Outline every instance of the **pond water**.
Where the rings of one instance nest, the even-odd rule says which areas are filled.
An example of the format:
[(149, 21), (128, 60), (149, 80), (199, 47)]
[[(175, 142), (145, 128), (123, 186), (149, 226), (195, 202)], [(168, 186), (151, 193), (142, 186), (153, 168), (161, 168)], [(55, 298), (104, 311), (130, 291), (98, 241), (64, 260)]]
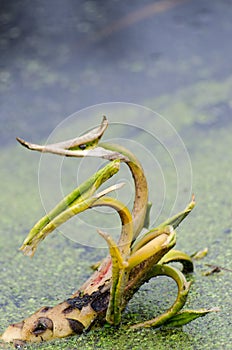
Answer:
[[(52, 185), (45, 170), (53, 166), (49, 158), (41, 159), (40, 154), (27, 151), (16, 144), (15, 137), (19, 136), (36, 143), (41, 143), (52, 137), (60, 140), (79, 135), (100, 122), (102, 114), (106, 114), (110, 122), (105, 138), (122, 140), (132, 151), (136, 151), (148, 174), (153, 223), (186, 206), (192, 192), (196, 195), (197, 205), (192, 214), (178, 229), (178, 247), (190, 254), (208, 246), (209, 252), (204, 260), (197, 262), (188, 308), (219, 307), (221, 311), (198, 320), (178, 330), (152, 330), (132, 331), (124, 328), (128, 322), (137, 322), (156, 312), (156, 304), (163, 310), (170, 299), (169, 293), (175, 294), (175, 288), (163, 281), (151, 283), (132, 300), (124, 316), (123, 326), (118, 330), (100, 329), (78, 338), (60, 340), (51, 345), (51, 349), (148, 349), (229, 349), (231, 341), (231, 272), (226, 270), (210, 276), (202, 275), (209, 269), (205, 264), (217, 265), (231, 270), (232, 212), (230, 188), (232, 183), (231, 155), (232, 139), (232, 65), (231, 61), (232, 3), (227, 0), (218, 2), (185, 0), (165, 1), (78, 1), (17, 1), (1, 1), (0, 6), (0, 122), (0, 142), (2, 151), (0, 155), (0, 212), (0, 273), (1, 293), (0, 328), (1, 332), (9, 323), (22, 319), (43, 305), (55, 304), (71, 295), (91, 273), (89, 266), (107, 253), (96, 240), (91, 246), (59, 232), (50, 236), (42, 243), (33, 259), (25, 258), (18, 249), (29, 230), (56, 198)], [(84, 177), (86, 169), (91, 173), (99, 164), (66, 159), (57, 164), (63, 191), (69, 191)], [(95, 234), (91, 227), (101, 224), (101, 220), (90, 224), (89, 235)], [(48, 350), (49, 344), (30, 347)], [(126, 171), (121, 174), (131, 186)], [(96, 104), (86, 111), (77, 112)], [(89, 219), (81, 218), (84, 223)]]

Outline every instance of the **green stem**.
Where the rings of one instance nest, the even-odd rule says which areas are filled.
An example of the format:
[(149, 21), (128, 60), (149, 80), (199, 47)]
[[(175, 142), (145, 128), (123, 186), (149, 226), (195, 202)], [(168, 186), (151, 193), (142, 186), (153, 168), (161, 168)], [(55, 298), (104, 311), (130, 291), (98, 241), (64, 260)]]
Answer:
[(175, 229), (186, 217), (191, 212), (195, 205), (195, 204), (194, 196), (189, 204), (184, 210), (172, 217), (168, 219), (157, 227), (150, 230), (137, 239), (132, 246), (132, 252), (139, 250), (139, 249), (150, 241), (157, 237), (164, 232), (164, 228), (167, 227), (171, 226)]
[(193, 267), (194, 269), (193, 262), (190, 256), (185, 253), (181, 251), (171, 249), (167, 254), (165, 254), (159, 262), (159, 264), (165, 264), (173, 262), (178, 262), (182, 264), (183, 265), (183, 269), (182, 271), (184, 274), (193, 272)]
[(187, 282), (183, 274), (178, 270), (172, 267), (165, 265), (161, 265), (157, 264), (150, 272), (150, 278), (159, 276), (163, 275), (172, 278), (176, 283), (178, 287), (178, 294), (176, 299), (174, 303), (167, 311), (160, 315), (148, 321), (134, 325), (132, 328), (149, 327), (159, 327), (164, 324), (181, 309), (184, 305), (186, 301), (190, 286), (191, 283)]
[(121, 320), (122, 302), (123, 293), (129, 276), (128, 272), (126, 270), (128, 263), (124, 261), (118, 247), (114, 241), (111, 236), (101, 231), (98, 231), (101, 236), (105, 239), (108, 245), (111, 258), (112, 262), (112, 281), (110, 293), (110, 298), (109, 303), (106, 314), (106, 321), (110, 323), (115, 325), (119, 324), (120, 320)]
[(116, 173), (118, 172), (120, 165), (120, 161), (116, 160), (107, 164), (104, 168), (101, 169), (69, 194), (52, 210), (35, 224), (24, 241), (22, 246), (20, 249), (24, 251), (25, 254), (32, 256), (34, 253), (39, 242), (45, 238), (48, 233), (52, 232), (56, 228), (73, 216), (82, 211), (87, 209), (94, 201), (98, 199), (97, 197), (93, 197), (94, 192), (99, 188), (101, 184), (107, 180)]
[(195, 196), (193, 195), (191, 201), (185, 209), (181, 212), (168, 219), (162, 223), (157, 227), (158, 229), (168, 225), (174, 226), (173, 227), (175, 230), (179, 225), (189, 214), (195, 206)]
[(141, 231), (144, 226), (147, 211), (148, 203), (148, 186), (144, 171), (139, 161), (132, 152), (121, 146), (116, 144), (102, 143), (98, 144), (103, 148), (111, 151), (115, 151), (119, 153), (124, 155), (129, 160), (125, 162), (129, 168), (133, 177), (135, 185), (135, 195), (133, 207), (132, 211), (132, 215), (134, 224), (134, 235), (133, 239), (135, 240)]
[(59, 155), (74, 157), (97, 157), (113, 161), (111, 160), (119, 159), (128, 165), (134, 179), (135, 187), (135, 196), (132, 214), (134, 225), (134, 239), (138, 236), (144, 225), (147, 225), (146, 214), (148, 209), (148, 187), (146, 178), (142, 167), (140, 163), (133, 153), (118, 144), (98, 143), (106, 129), (108, 125), (107, 117), (103, 117), (101, 125), (80, 137), (54, 144), (46, 145), (43, 146), (27, 142), (20, 138), (16, 138), (23, 146), (31, 150), (56, 154)]
[(133, 238), (133, 224), (132, 217), (130, 212), (124, 204), (117, 200), (112, 198), (106, 197), (102, 197), (92, 205), (95, 206), (107, 206), (111, 207), (117, 211), (121, 219), (122, 225), (121, 234), (117, 245), (111, 237), (111, 236), (101, 231), (99, 233), (106, 241), (109, 247), (109, 250), (112, 262), (112, 281), (110, 293), (110, 297), (109, 304), (107, 310), (106, 317), (106, 321), (114, 325), (119, 324), (121, 318), (122, 304), (122, 300), (125, 287), (128, 281), (129, 274), (127, 270), (128, 265), (127, 260), (130, 254), (130, 250), (131, 242)]
[(125, 260), (130, 254), (130, 248), (133, 237), (133, 223), (130, 211), (129, 210), (123, 203), (113, 198), (109, 197), (102, 197), (97, 200), (92, 206), (96, 207), (97, 206), (107, 206), (112, 208), (117, 211), (118, 215), (119, 215), (121, 220), (122, 226), (120, 237), (118, 242), (117, 245), (122, 256)]
[(138, 250), (133, 253), (132, 254), (129, 258), (128, 261), (130, 268), (131, 269), (143, 262), (153, 257), (153, 259), (156, 255), (160, 256), (159, 255), (162, 250), (162, 247), (167, 247), (165, 248), (171, 249), (175, 243), (175, 239), (176, 235), (172, 228), (170, 228), (168, 233), (168, 229), (167, 229), (161, 234), (148, 243)]

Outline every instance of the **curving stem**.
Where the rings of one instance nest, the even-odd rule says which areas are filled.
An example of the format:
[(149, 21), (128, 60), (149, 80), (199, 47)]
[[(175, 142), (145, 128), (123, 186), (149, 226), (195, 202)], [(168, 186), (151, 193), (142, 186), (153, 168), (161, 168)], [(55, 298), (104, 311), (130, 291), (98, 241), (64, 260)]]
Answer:
[(30, 143), (20, 138), (17, 138), (21, 145), (31, 150), (47, 153), (51, 153), (64, 156), (75, 157), (97, 157), (113, 161), (111, 160), (119, 159), (127, 164), (132, 174), (135, 185), (135, 197), (132, 211), (132, 215), (134, 223), (134, 239), (138, 236), (144, 225), (148, 226), (148, 216), (150, 208), (148, 202), (148, 186), (144, 171), (139, 161), (132, 152), (121, 146), (116, 144), (100, 143), (99, 142), (105, 131), (109, 123), (104, 115), (101, 125), (98, 127), (93, 129), (82, 136), (70, 140), (48, 145), (39, 145)]
[(176, 299), (174, 303), (167, 311), (160, 315), (150, 320), (135, 325), (131, 328), (150, 327), (159, 327), (164, 324), (168, 322), (168, 321), (172, 316), (176, 315), (179, 310), (183, 307), (186, 301), (187, 297), (190, 287), (191, 283), (187, 282), (182, 272), (170, 266), (157, 264), (150, 270), (149, 278), (155, 277), (163, 275), (163, 276), (167, 276), (173, 279), (176, 283), (178, 287), (178, 294)]
[(162, 258), (159, 262), (159, 264), (167, 264), (172, 262), (176, 262), (181, 263), (183, 267), (182, 271), (184, 274), (191, 273), (192, 273), (194, 268), (193, 261), (189, 255), (181, 251), (172, 249), (162, 257)]
[[(107, 257), (102, 263), (98, 271), (95, 273), (98, 279), (99, 272), (103, 267), (103, 272), (110, 259), (112, 265), (111, 278), (110, 296), (106, 314), (106, 321), (112, 324), (117, 324), (121, 321), (122, 302), (124, 290), (128, 281), (129, 274), (126, 268), (128, 265), (126, 261), (130, 255), (130, 248), (133, 237), (133, 223), (131, 214), (127, 207), (124, 204), (117, 200), (109, 197), (102, 197), (92, 204), (93, 207), (100, 206), (108, 206), (117, 211), (121, 219), (122, 225), (121, 234), (117, 245), (109, 235), (99, 230), (98, 232), (106, 241), (109, 247), (110, 257)], [(92, 286), (92, 277), (85, 283), (84, 288), (88, 288), (88, 286)], [(110, 278), (107, 273), (104, 278)]]
[[(120, 160), (116, 160), (111, 162), (101, 169), (69, 194), (53, 209), (35, 224), (24, 241), (20, 249), (24, 252), (25, 255), (33, 256), (38, 245), (46, 236), (56, 228), (73, 216), (85, 210), (91, 206), (98, 198), (108, 193), (104, 191), (97, 195), (94, 194), (101, 184), (106, 181), (116, 173), (118, 172), (120, 165)], [(115, 190), (119, 186), (115, 185), (117, 186), (111, 187), (109, 191)]]
[[(112, 284), (112, 261), (109, 255), (102, 263), (98, 270), (83, 284), (81, 288), (68, 299), (61, 303), (53, 307), (43, 307), (23, 321), (10, 325), (5, 331), (0, 338), (6, 342), (15, 342), (15, 346), (22, 345), (22, 342), (37, 342), (64, 337), (74, 334), (80, 334), (85, 330), (89, 329), (96, 319), (100, 320), (105, 317), (110, 298), (110, 291)], [(88, 207), (101, 206), (106, 205), (116, 210), (120, 217), (122, 225), (122, 232), (119, 240), (120, 254), (127, 256), (131, 242), (133, 231), (132, 218), (129, 210), (120, 202), (113, 198), (102, 197), (98, 199)], [(120, 296), (116, 295), (116, 302), (120, 303)], [(72, 211), (72, 204), (70, 209)]]

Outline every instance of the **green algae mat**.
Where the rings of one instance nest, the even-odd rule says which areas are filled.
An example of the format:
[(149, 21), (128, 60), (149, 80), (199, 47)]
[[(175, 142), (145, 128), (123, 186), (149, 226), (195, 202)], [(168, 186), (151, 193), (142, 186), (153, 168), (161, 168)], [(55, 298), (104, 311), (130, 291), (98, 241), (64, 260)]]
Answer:
[[(176, 205), (182, 210), (188, 202), (184, 202), (191, 191), (195, 194), (197, 204), (191, 216), (178, 228), (178, 241), (177, 248), (191, 254), (207, 247), (209, 252), (204, 259), (196, 260), (194, 274), (189, 277), (193, 282), (187, 303), (187, 308), (220, 308), (219, 312), (208, 315), (180, 328), (144, 329), (132, 330), (127, 326), (147, 320), (167, 308), (172, 303), (176, 293), (175, 286), (164, 278), (150, 282), (142, 287), (130, 302), (124, 314), (122, 323), (119, 328), (104, 327), (92, 330), (88, 333), (47, 343), (28, 345), (27, 349), (164, 349), (230, 349), (232, 338), (230, 329), (231, 323), (231, 286), (232, 200), (230, 192), (232, 181), (231, 173), (232, 121), (231, 115), (232, 105), (231, 93), (232, 87), (232, 76), (224, 80), (197, 84), (170, 96), (166, 95), (156, 99), (144, 101), (145, 105), (157, 111), (170, 120), (182, 139), (189, 155), (192, 169), (191, 188), (186, 188), (188, 182), (179, 185), (182, 201)], [(44, 213), (44, 208), (41, 201), (37, 178), (40, 154), (26, 152), (16, 144), (3, 148), (0, 157), (1, 188), (0, 263), (1, 298), (1, 332), (11, 323), (19, 321), (44, 305), (53, 305), (69, 297), (87, 278), (91, 273), (90, 265), (105, 256), (106, 252), (104, 248), (99, 248), (99, 243), (94, 244), (96, 233), (91, 231), (92, 247), (86, 244), (81, 244), (65, 234), (58, 232), (49, 236), (32, 259), (25, 257), (18, 249), (29, 230)], [(176, 184), (171, 173), (172, 167), (169, 162), (164, 162), (166, 191), (165, 202), (174, 202), (176, 194)], [(155, 208), (162, 195), (156, 183), (156, 176), (150, 168), (149, 179), (153, 183), (150, 198), (153, 203), (155, 217), (159, 217)], [(131, 139), (141, 144), (145, 142), (138, 133), (133, 133)], [(158, 146), (155, 150), (151, 144), (150, 152), (157, 157), (162, 153)], [(134, 114), (128, 114), (127, 122), (132, 125), (136, 122)], [(147, 129), (153, 129), (153, 120), (144, 120)], [(81, 120), (80, 129), (85, 131), (85, 120)], [(1, 344), (2, 349), (10, 349), (9, 345)], [(170, 210), (167, 203), (163, 215)], [(175, 139), (172, 146), (175, 151)], [(146, 167), (149, 173), (149, 163)]]

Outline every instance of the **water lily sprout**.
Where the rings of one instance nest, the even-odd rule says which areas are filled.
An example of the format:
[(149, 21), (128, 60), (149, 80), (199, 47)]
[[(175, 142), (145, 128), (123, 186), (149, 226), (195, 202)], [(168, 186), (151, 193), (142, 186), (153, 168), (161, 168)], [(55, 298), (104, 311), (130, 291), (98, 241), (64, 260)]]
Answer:
[[(155, 277), (163, 275), (168, 277), (176, 282), (178, 289), (176, 300), (167, 311), (149, 320), (133, 325), (132, 328), (169, 326), (173, 327), (183, 325), (197, 318), (205, 315), (216, 309), (207, 309), (191, 310), (183, 309), (192, 283), (187, 281), (184, 274), (193, 272), (193, 259), (185, 253), (174, 249), (177, 238), (176, 230), (179, 225), (189, 214), (195, 206), (194, 196), (184, 210), (153, 228), (149, 228), (149, 216), (151, 204), (148, 200), (149, 191), (145, 174), (141, 164), (134, 154), (120, 145), (100, 142), (109, 123), (104, 116), (100, 126), (81, 136), (64, 142), (42, 146), (30, 143), (18, 138), (19, 142), (28, 149), (42, 152), (46, 152), (69, 157), (98, 157), (110, 161), (106, 165), (70, 193), (47, 214), (34, 225), (20, 248), (25, 255), (33, 256), (40, 243), (54, 230), (72, 217), (84, 211), (97, 206), (107, 206), (113, 208), (120, 218), (121, 222), (121, 231), (117, 243), (110, 235), (99, 228), (98, 234), (107, 242), (109, 253), (98, 265), (97, 269), (81, 287), (68, 299), (54, 306), (44, 306), (27, 318), (17, 323), (11, 324), (0, 337), (4, 342), (13, 342), (16, 348), (28, 342), (40, 342), (82, 333), (90, 329), (94, 325), (100, 325), (104, 322), (113, 326), (120, 324), (124, 309), (129, 301), (144, 283)], [(127, 164), (133, 177), (135, 190), (133, 207), (131, 212), (123, 203), (107, 195), (113, 191), (119, 191), (123, 184), (117, 184), (100, 191), (100, 186), (120, 170), (120, 162)], [(171, 262), (179, 262), (182, 266), (182, 270), (172, 266)]]

